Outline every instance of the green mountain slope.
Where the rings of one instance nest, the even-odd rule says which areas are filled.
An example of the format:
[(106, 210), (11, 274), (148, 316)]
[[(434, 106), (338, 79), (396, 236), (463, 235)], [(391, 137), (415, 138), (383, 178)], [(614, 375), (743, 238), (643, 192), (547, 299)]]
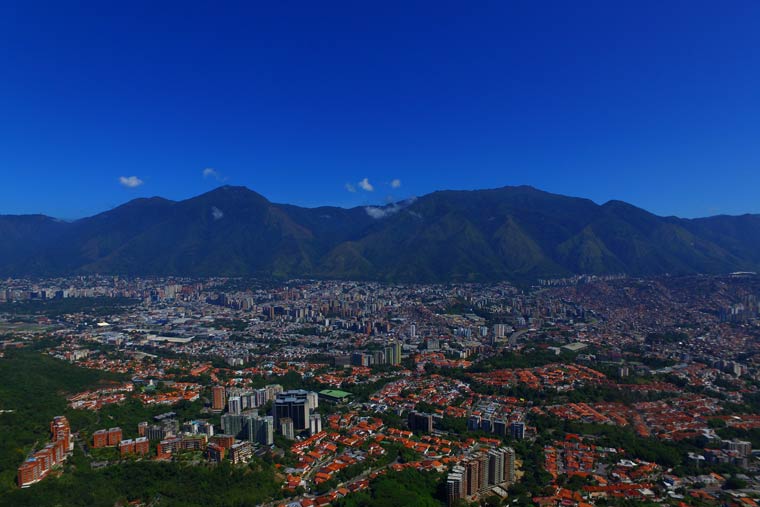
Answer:
[(524, 186), (475, 191), (442, 191), (387, 206), (346, 209), (334, 207), (307, 208), (273, 203), (247, 188), (226, 186), (179, 203), (159, 198), (139, 199), (98, 215), (72, 222), (63, 222), (43, 216), (0, 216), (0, 276), (105, 273), (140, 275), (252, 275), (257, 276), (354, 278), (393, 281), (476, 281), (506, 279), (527, 279), (583, 273), (627, 273), (635, 275), (713, 273), (760, 269), (760, 215), (722, 216), (690, 220), (658, 216), (617, 200), (599, 206), (590, 200), (557, 195)]

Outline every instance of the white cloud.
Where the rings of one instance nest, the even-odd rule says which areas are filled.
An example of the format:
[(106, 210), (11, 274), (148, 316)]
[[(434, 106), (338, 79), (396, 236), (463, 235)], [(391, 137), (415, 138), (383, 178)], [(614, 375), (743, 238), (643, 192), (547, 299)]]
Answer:
[(368, 192), (370, 192), (374, 191), (374, 187), (368, 180), (368, 178), (365, 178), (359, 182), (358, 185), (360, 188)]
[(416, 201), (415, 197), (408, 199), (381, 207), (368, 206), (364, 208), (366, 213), (371, 217), (375, 219), (381, 219), (397, 213)]
[(225, 177), (214, 168), (204, 168), (202, 174), (204, 179), (210, 178), (214, 178), (217, 182), (223, 182), (228, 179)]
[(392, 208), (370, 207), (365, 207), (365, 210), (368, 215), (373, 218), (378, 219), (384, 218), (384, 217), (394, 213), (395, 212)]
[(356, 192), (356, 187), (350, 183), (346, 183), (345, 185), (345, 189), (349, 192), (354, 193)]
[(390, 184), (392, 188), (399, 188), (401, 187), (401, 183), (400, 179), (393, 179)]
[(140, 186), (145, 182), (136, 176), (130, 176), (126, 177), (124, 176), (120, 176), (119, 181), (121, 185), (127, 188), (135, 188)]
[(212, 216), (214, 220), (219, 220), (224, 217), (224, 213), (221, 210), (214, 206), (212, 206), (211, 211)]

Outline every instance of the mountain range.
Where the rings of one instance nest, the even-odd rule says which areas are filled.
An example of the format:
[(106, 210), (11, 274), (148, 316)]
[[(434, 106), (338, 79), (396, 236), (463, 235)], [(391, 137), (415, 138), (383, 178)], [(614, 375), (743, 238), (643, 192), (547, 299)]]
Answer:
[(182, 202), (158, 198), (137, 199), (98, 215), (69, 222), (41, 215), (0, 215), (0, 276), (45, 276), (79, 274), (305, 277), (415, 282), (521, 280), (577, 274), (626, 273), (632, 275), (688, 274), (699, 273), (716, 274), (738, 271), (760, 271), (760, 215), (722, 216), (694, 219), (659, 216), (618, 200), (599, 205), (590, 200), (549, 193), (527, 186), (470, 191), (441, 191), (389, 205), (351, 208), (327, 207), (309, 208), (273, 203), (246, 187), (224, 186)]

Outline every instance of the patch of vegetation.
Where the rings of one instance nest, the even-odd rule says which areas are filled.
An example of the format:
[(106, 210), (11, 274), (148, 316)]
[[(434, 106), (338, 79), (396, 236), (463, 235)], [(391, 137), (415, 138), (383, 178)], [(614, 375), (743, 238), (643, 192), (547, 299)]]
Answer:
[(216, 319), (212, 322), (211, 327), (218, 329), (223, 329), (240, 332), (246, 330), (249, 324), (245, 321), (240, 319)]
[(77, 506), (88, 507), (112, 507), (136, 500), (160, 507), (233, 507), (258, 504), (280, 496), (280, 483), (276, 479), (273, 466), (257, 460), (245, 467), (235, 466), (225, 462), (217, 466), (184, 466), (178, 463), (140, 462), (129, 462), (96, 470), (86, 466), (69, 467), (59, 478), (50, 477), (28, 489), (15, 490), (0, 499), (0, 505), (19, 507)]
[(0, 312), (12, 315), (34, 315), (50, 317), (55, 317), (67, 314), (80, 313), (84, 312), (90, 315), (99, 316), (111, 315), (122, 311), (126, 308), (136, 305), (141, 301), (137, 299), (118, 297), (93, 297), (89, 298), (68, 298), (41, 300), (32, 300), (0, 304)]
[[(120, 375), (80, 368), (63, 361), (29, 350), (20, 349), (6, 351), (6, 357), (0, 360), (0, 409), (13, 411), (0, 414), (0, 492), (13, 487), (17, 469), (36, 442), (39, 447), (49, 439), (49, 424), (54, 416), (66, 413), (66, 396), (105, 383), (122, 381), (124, 377)], [(76, 431), (76, 426), (72, 423), (72, 431)]]
[(421, 472), (414, 469), (406, 469), (399, 472), (389, 472), (371, 482), (369, 491), (365, 491), (349, 495), (332, 503), (337, 507), (397, 507), (403, 505), (414, 505), (420, 507), (438, 507), (446, 504), (445, 499), (445, 485), (440, 474), (428, 472)]

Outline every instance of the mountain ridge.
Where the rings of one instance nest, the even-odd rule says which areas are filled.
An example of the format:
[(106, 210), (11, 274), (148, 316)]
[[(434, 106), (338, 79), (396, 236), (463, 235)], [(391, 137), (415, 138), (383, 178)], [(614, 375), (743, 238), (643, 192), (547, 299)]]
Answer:
[(217, 275), (372, 279), (388, 281), (472, 281), (529, 279), (585, 273), (595, 274), (624, 273), (635, 275), (718, 273), (742, 270), (760, 271), (760, 214), (724, 215), (691, 219), (661, 217), (623, 201), (611, 200), (600, 205), (588, 199), (550, 193), (527, 185), (480, 190), (444, 190), (382, 206), (337, 207), (325, 206), (310, 208), (275, 203), (247, 187), (225, 185), (185, 200), (174, 201), (160, 197), (138, 198), (96, 215), (68, 222), (41, 215), (0, 215), (0, 276), (38, 275), (43, 276), (84, 273), (206, 276)]

